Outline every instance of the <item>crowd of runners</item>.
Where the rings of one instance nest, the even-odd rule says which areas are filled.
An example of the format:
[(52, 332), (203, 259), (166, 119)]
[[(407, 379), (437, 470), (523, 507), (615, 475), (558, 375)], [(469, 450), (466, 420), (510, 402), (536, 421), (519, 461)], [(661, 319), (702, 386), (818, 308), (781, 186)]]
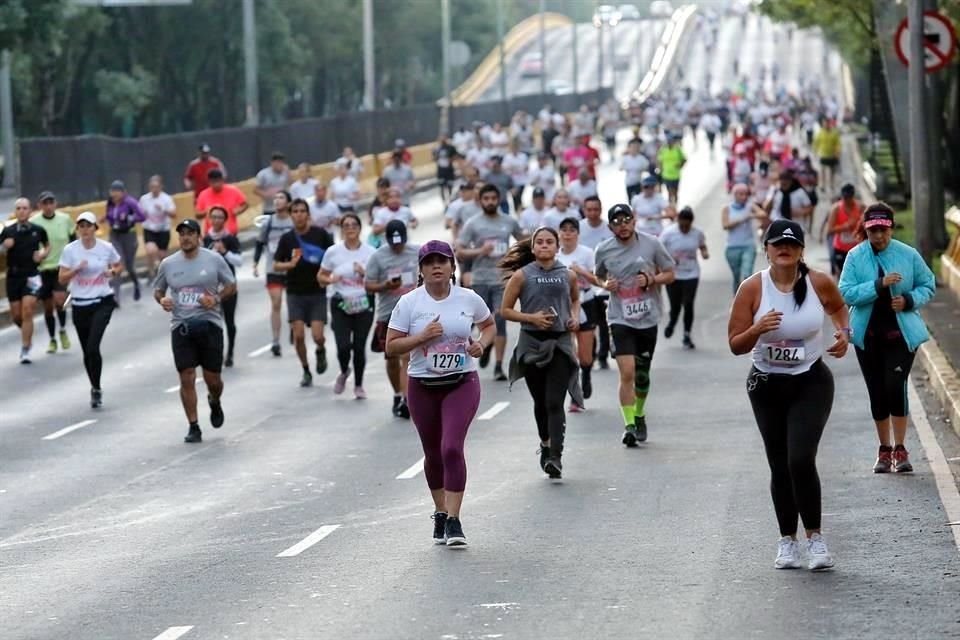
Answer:
[[(591, 372), (616, 364), (622, 445), (634, 449), (652, 437), (646, 411), (658, 338), (672, 339), (682, 319), (682, 345), (691, 351), (701, 261), (711, 259), (706, 235), (694, 222), (703, 214), (721, 219), (734, 296), (728, 344), (733, 352), (753, 357), (747, 388), (772, 472), (772, 495), (781, 534), (776, 567), (800, 567), (796, 519), (803, 521), (811, 570), (834, 564), (820, 531), (820, 487), (815, 464), (817, 446), (832, 405), (833, 381), (823, 356), (842, 357), (851, 341), (861, 364), (880, 443), (875, 472), (912, 470), (904, 442), (906, 423), (905, 385), (914, 353), (927, 334), (916, 310), (933, 296), (932, 275), (912, 249), (890, 238), (894, 212), (883, 205), (863, 207), (852, 185), (835, 183), (841, 154), (838, 103), (811, 84), (794, 95), (769, 95), (746, 80), (716, 96), (682, 89), (622, 108), (613, 102), (563, 115), (546, 105), (537, 115), (518, 112), (509, 123), (474, 123), (438, 140), (433, 152), (448, 236), (411, 242), (419, 219), (410, 202), (418, 184), (405, 143), (399, 140), (371, 195), (363, 193), (364, 163), (346, 148), (329, 183), (318, 181), (305, 163), (292, 170), (280, 152), (255, 177), (255, 199), (227, 182), (227, 169), (204, 144), (182, 178), (194, 197), (194, 216), (181, 218), (159, 175), (137, 199), (121, 181), (112, 182), (104, 216), (84, 211), (75, 220), (58, 210), (55, 194), (44, 192), (34, 204), (22, 197), (0, 240), (7, 253), (7, 293), (22, 336), (21, 363), (30, 364), (35, 307), (42, 303), (51, 353), (70, 348), (66, 311), (71, 308), (95, 410), (103, 404), (101, 343), (112, 315), (122, 304), (122, 282), (131, 282), (133, 302), (148, 285), (157, 304), (171, 316), (171, 346), (188, 426), (186, 443), (202, 442), (195, 381), (198, 366), (207, 387), (211, 427), (224, 425), (222, 368), (234, 366), (238, 273), (242, 268), (263, 281), (266, 296), (241, 303), (262, 307), (272, 356), (282, 358), (287, 340), (294, 346), (302, 388), (328, 372), (327, 324), (335, 341), (334, 393), (368, 399), (364, 384), (368, 352), (382, 353), (392, 392), (391, 415), (413, 421), (423, 445), (425, 474), (435, 507), (433, 539), (453, 547), (467, 543), (459, 517), (466, 481), (464, 443), (483, 391), (478, 370), (492, 366), (492, 382), (512, 384), (522, 378), (532, 398), (540, 468), (549, 478), (562, 478), (567, 412), (583, 412), (597, 396)], [(700, 143), (726, 160), (728, 200), (721, 210), (696, 213), (680, 199), (687, 154)], [(612, 202), (600, 202), (597, 171), (605, 162), (623, 171), (623, 193)], [(817, 235), (831, 248), (831, 273), (818, 272), (803, 261), (804, 247)], [(260, 206), (251, 265), (241, 246), (239, 218), (249, 206)], [(138, 226), (142, 228), (147, 285), (137, 272)], [(816, 230), (813, 213), (821, 201), (830, 210)], [(825, 344), (822, 329), (827, 316), (834, 326), (832, 345)], [(757, 273), (758, 247), (770, 265)], [(624, 148), (616, 137), (624, 130), (632, 131)], [(178, 237), (178, 250), (171, 253), (171, 233)]]

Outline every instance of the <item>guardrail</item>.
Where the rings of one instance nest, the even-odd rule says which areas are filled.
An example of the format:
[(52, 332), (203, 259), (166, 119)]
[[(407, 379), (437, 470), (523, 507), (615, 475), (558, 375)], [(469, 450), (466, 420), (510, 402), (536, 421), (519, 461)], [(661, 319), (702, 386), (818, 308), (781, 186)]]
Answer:
[[(650, 68), (642, 80), (639, 86), (631, 95), (631, 99), (642, 102), (648, 99), (660, 89), (674, 61), (677, 51), (692, 17), (698, 8), (694, 3), (679, 8), (673, 13), (662, 34), (660, 43), (653, 56)], [(626, 101), (623, 106), (627, 107), (630, 101)]]

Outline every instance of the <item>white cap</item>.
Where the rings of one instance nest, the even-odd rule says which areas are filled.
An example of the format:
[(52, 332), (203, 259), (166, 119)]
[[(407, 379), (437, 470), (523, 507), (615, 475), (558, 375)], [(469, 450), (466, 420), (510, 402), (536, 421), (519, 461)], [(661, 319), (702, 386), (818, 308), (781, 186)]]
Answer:
[(86, 222), (95, 226), (98, 226), (98, 221), (96, 216), (93, 212), (85, 211), (77, 216), (76, 222)]

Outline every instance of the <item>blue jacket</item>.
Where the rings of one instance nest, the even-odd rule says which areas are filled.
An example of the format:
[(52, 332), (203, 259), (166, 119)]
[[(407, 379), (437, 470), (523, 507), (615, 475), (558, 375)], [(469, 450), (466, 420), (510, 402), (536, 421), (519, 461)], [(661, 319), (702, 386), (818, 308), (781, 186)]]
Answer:
[(910, 350), (914, 351), (930, 337), (927, 328), (917, 309), (933, 298), (935, 291), (935, 276), (914, 248), (893, 238), (886, 249), (879, 253), (875, 253), (869, 241), (863, 241), (847, 254), (838, 286), (845, 301), (850, 307), (850, 318), (854, 344), (863, 350), (865, 336), (875, 301), (881, 288), (878, 267), (882, 267), (884, 274), (899, 273), (902, 277), (902, 282), (890, 286), (892, 297), (904, 295), (906, 302), (904, 310), (895, 314), (901, 332)]

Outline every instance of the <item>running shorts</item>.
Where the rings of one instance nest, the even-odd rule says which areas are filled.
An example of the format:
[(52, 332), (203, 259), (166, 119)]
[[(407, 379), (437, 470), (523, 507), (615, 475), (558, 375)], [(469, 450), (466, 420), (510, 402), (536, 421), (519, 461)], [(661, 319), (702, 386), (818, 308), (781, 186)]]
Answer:
[(38, 293), (38, 297), (43, 300), (51, 298), (54, 292), (66, 292), (66, 286), (59, 283), (59, 269), (40, 270), (41, 284), (41, 288)]
[(328, 314), (326, 293), (322, 292), (303, 294), (291, 293), (287, 291), (287, 302), (288, 320), (291, 324), (296, 321), (301, 321), (308, 325), (316, 321), (326, 323)]
[(19, 302), (22, 298), (27, 296), (38, 297), (42, 289), (42, 282), (40, 274), (32, 276), (8, 275), (6, 281), (7, 296), (10, 302)]
[(266, 289), (285, 289), (286, 285), (286, 278), (284, 274), (278, 274), (268, 273), (266, 276)]
[(169, 248), (171, 236), (170, 231), (154, 231), (143, 229), (143, 235), (144, 243), (154, 243), (160, 250), (165, 251)]
[(677, 190), (679, 185), (679, 179), (675, 180), (670, 180), (664, 179), (663, 182), (664, 186), (669, 190)]
[(657, 339), (657, 326), (642, 329), (638, 329), (620, 324), (611, 324), (610, 329), (612, 348), (615, 357), (626, 356), (636, 356), (646, 353), (652, 358)]
[(586, 316), (586, 322), (580, 323), (579, 331), (592, 331), (597, 327), (604, 311), (602, 299), (594, 298), (581, 304), (581, 308)]
[[(385, 353), (386, 338), (388, 327), (388, 321), (377, 321), (375, 324), (371, 340), (371, 351), (375, 353)], [(390, 356), (384, 356), (388, 358)]]
[(482, 298), (489, 310), (493, 313), (496, 327), (496, 336), (502, 337), (507, 335), (506, 328), (506, 322), (500, 315), (500, 311), (504, 290), (504, 285), (498, 285), (474, 284), (472, 287), (473, 291)]
[(222, 369), (224, 343), (223, 338), (223, 332), (220, 326), (208, 320), (203, 320), (185, 323), (173, 329), (171, 335), (172, 348), (175, 366), (178, 371), (194, 369), (198, 366), (209, 372), (219, 373)]
[(838, 166), (839, 162), (839, 158), (820, 158), (820, 164), (823, 166), (832, 168)]

